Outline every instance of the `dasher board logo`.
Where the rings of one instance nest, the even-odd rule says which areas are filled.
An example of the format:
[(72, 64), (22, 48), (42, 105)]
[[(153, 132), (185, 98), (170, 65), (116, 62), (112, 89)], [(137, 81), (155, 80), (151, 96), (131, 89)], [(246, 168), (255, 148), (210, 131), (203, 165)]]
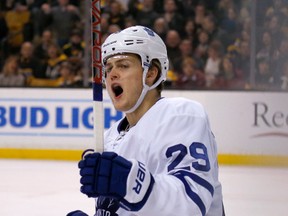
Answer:
[[(288, 138), (288, 111), (276, 110), (270, 107), (267, 103), (261, 102), (255, 102), (254, 104), (253, 102), (254, 110), (254, 114), (253, 127), (258, 128), (263, 128), (269, 131), (266, 132), (258, 133), (252, 136), (252, 137), (256, 138), (257, 137), (284, 137)], [(284, 132), (282, 131), (284, 128)]]

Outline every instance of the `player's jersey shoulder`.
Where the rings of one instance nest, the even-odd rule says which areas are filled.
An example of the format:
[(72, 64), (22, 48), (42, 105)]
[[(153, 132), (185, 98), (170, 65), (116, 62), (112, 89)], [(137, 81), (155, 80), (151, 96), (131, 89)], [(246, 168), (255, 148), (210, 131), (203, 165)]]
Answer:
[(196, 101), (188, 99), (181, 97), (174, 97), (172, 98), (162, 98), (154, 105), (158, 108), (159, 107), (162, 111), (169, 112), (170, 112), (172, 116), (173, 114), (178, 115), (185, 115), (185, 114), (189, 115), (193, 115), (201, 117), (205, 116), (205, 112), (204, 108), (202, 104)]
[[(165, 124), (173, 119), (174, 119), (173, 123), (179, 125), (174, 121), (182, 121), (182, 119), (188, 117), (197, 118), (201, 118), (206, 119), (207, 116), (203, 107), (199, 102), (184, 98), (180, 97), (168, 98), (163, 97), (156, 102), (145, 114), (139, 121), (136, 128), (141, 128), (139, 129), (146, 128), (150, 129), (153, 131), (157, 131), (156, 128), (159, 128), (159, 125)], [(108, 129), (105, 133), (105, 137), (112, 136), (115, 132), (119, 134), (122, 129), (123, 131), (128, 123), (126, 117), (119, 120)], [(153, 123), (157, 122), (157, 124)]]

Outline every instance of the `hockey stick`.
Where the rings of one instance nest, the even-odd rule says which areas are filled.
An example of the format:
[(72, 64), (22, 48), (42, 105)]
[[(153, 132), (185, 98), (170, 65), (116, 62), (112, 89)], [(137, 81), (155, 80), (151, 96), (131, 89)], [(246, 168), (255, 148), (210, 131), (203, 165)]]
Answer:
[(92, 61), (93, 95), (93, 116), (94, 120), (93, 121), (94, 130), (95, 152), (103, 152), (104, 148), (103, 140), (104, 126), (103, 98), (103, 94), (102, 77), (101, 53), (101, 14), (100, 7), (101, 9), (100, 0), (91, 0), (91, 10), (92, 8), (91, 15), (91, 28), (92, 36), (91, 40), (92, 50), (92, 55), (91, 53)]

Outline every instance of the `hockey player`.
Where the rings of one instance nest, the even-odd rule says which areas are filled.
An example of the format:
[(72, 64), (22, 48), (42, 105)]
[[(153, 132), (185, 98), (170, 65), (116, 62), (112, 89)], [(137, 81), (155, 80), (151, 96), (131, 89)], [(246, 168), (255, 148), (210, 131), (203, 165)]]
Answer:
[[(125, 117), (116, 123), (106, 131), (104, 137), (105, 149), (103, 153), (93, 152), (85, 155), (79, 164), (81, 179), (81, 192), (90, 197), (97, 198), (96, 215), (101, 216), (111, 215), (132, 216), (224, 216), (221, 185), (218, 179), (217, 149), (215, 140), (209, 124), (208, 116), (200, 103), (183, 98), (163, 98), (161, 94), (169, 64), (165, 45), (159, 36), (149, 28), (141, 26), (132, 26), (117, 33), (111, 34), (102, 45), (102, 62), (105, 70), (106, 87), (115, 109), (125, 112)], [(86, 214), (78, 210), (67, 214), (71, 216), (82, 216)]]

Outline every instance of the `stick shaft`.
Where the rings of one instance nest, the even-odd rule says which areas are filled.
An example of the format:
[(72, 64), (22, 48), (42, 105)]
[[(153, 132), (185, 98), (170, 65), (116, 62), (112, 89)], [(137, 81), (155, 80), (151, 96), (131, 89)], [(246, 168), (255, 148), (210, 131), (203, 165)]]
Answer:
[(91, 26), (92, 38), (91, 42), (92, 48), (92, 53), (91, 57), (92, 59), (93, 93), (93, 115), (94, 119), (93, 122), (94, 130), (95, 152), (103, 152), (104, 148), (103, 138), (104, 128), (104, 123), (103, 100), (103, 95), (102, 76), (101, 53), (101, 14), (100, 9), (101, 7), (100, 0), (91, 0)]

